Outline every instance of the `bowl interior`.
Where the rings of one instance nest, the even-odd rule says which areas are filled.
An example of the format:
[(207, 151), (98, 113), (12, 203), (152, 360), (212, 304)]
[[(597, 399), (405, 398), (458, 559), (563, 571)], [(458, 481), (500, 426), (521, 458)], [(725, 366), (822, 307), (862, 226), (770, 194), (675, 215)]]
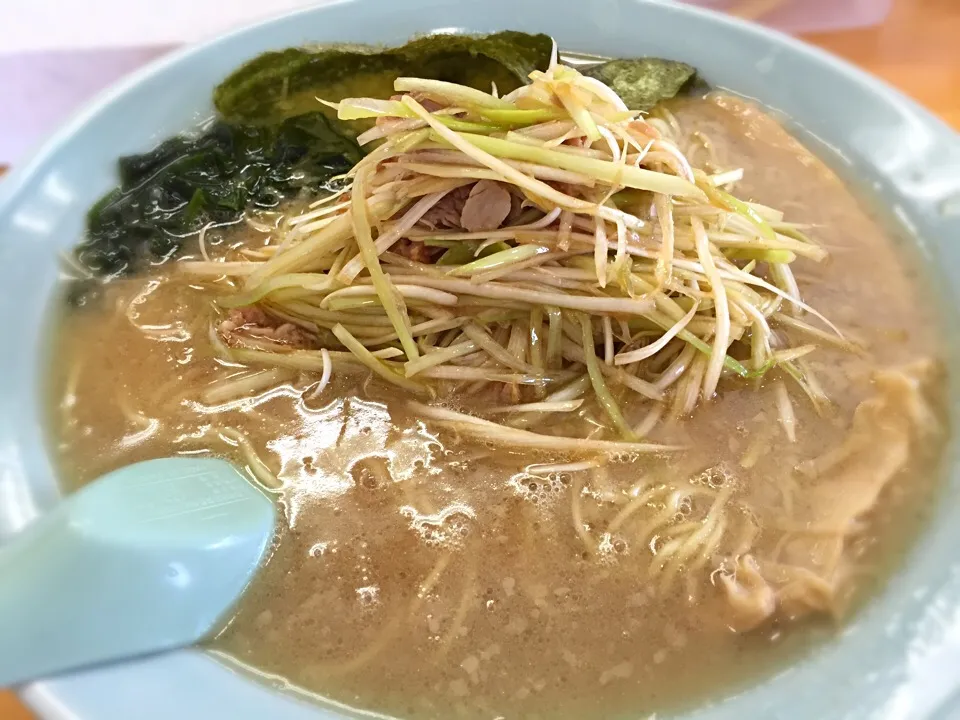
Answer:
[[(449, 0), (338, 0), (258, 25), (162, 59), (106, 93), (58, 133), (31, 162), (0, 183), (0, 316), (6, 320), (6, 351), (0, 365), (0, 538), (19, 529), (56, 500), (57, 491), (43, 428), (42, 406), (46, 313), (57, 277), (57, 254), (79, 240), (86, 208), (113, 184), (116, 157), (143, 150), (211, 115), (210, 92), (215, 84), (240, 63), (265, 50), (308, 43), (343, 42), (398, 44), (427, 31), (482, 32), (511, 29), (551, 33), (564, 49), (615, 56), (662, 55), (697, 65), (710, 83), (756, 99), (784, 115), (803, 140), (814, 145), (841, 174), (879, 198), (916, 241), (942, 306), (951, 369), (957, 363), (957, 289), (960, 277), (960, 138), (914, 103), (841, 62), (773, 32), (670, 2), (631, 0), (485, 0), (482, 4)], [(947, 449), (947, 477), (933, 519), (892, 582), (828, 646), (753, 688), (722, 699), (689, 715), (702, 720), (750, 717), (947, 717), (958, 684), (948, 671), (960, 661), (960, 526), (950, 524), (948, 514), (960, 498), (960, 461), (955, 440)], [(127, 718), (133, 706), (142, 720), (178, 717), (343, 717), (336, 707), (325, 711), (267, 690), (196, 652), (183, 652), (33, 685), (24, 693), (48, 717), (99, 720)], [(960, 391), (954, 378), (949, 384), (951, 418), (960, 410)]]

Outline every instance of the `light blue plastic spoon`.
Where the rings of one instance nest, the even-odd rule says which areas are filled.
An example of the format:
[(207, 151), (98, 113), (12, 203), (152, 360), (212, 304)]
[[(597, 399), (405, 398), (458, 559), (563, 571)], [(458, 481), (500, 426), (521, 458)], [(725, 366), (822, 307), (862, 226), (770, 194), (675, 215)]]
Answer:
[(208, 458), (169, 458), (138, 463), (104, 476), (74, 494), (0, 548), (0, 688), (96, 664), (112, 662), (195, 644), (216, 628), (256, 572), (275, 531), (274, 503), (225, 461)]

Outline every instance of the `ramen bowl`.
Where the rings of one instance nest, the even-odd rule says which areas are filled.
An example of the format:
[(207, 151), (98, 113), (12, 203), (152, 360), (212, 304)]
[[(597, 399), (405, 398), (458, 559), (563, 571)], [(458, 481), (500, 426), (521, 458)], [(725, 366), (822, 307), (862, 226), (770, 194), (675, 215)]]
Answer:
[[(194, 126), (211, 114), (210, 90), (235, 67), (263, 51), (305, 44), (344, 42), (397, 45), (414, 35), (432, 32), (480, 33), (512, 29), (551, 33), (563, 50), (611, 56), (652, 55), (682, 60), (700, 68), (706, 81), (769, 107), (802, 140), (873, 203), (884, 208), (916, 246), (948, 333), (960, 328), (960, 243), (960, 138), (921, 107), (876, 80), (830, 56), (775, 32), (672, 2), (601, 0), (461, 3), (454, 0), (338, 0), (271, 20), (164, 57), (105, 93), (52, 137), (31, 161), (0, 182), (0, 311), (6, 327), (0, 377), (0, 540), (17, 532), (57, 501), (59, 489), (43, 415), (48, 317), (58, 278), (58, 257), (82, 237), (86, 209), (113, 185), (116, 157), (146, 150), (163, 138)], [(947, 718), (960, 712), (960, 646), (960, 526), (953, 519), (960, 497), (960, 459), (954, 439), (947, 446), (937, 503), (891, 579), (826, 643), (750, 687), (734, 689), (683, 716), (705, 720), (729, 718)], [(44, 718), (90, 720), (192, 718), (333, 718), (349, 716), (346, 709), (319, 704), (256, 681), (203, 652), (190, 650), (38, 682), (21, 689), (22, 697)], [(950, 375), (959, 367), (955, 334), (943, 339)], [(946, 404), (953, 419), (960, 407), (960, 390), (951, 376)]]

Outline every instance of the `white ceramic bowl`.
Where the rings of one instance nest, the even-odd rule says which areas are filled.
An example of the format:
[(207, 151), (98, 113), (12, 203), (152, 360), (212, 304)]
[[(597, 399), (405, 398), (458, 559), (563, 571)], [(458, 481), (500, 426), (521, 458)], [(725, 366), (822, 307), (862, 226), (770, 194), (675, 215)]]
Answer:
[[(52, 138), (34, 160), (0, 183), (0, 316), (4, 327), (0, 363), (0, 537), (16, 531), (57, 500), (57, 491), (42, 425), (46, 312), (57, 278), (56, 254), (80, 239), (85, 209), (113, 184), (116, 157), (147, 149), (164, 137), (191, 127), (211, 113), (210, 91), (230, 70), (262, 51), (299, 44), (341, 41), (399, 44), (415, 34), (434, 30), (476, 32), (516, 29), (551, 33), (565, 49), (617, 56), (661, 55), (697, 65), (709, 82), (759, 100), (784, 114), (807, 142), (815, 142), (840, 173), (882, 201), (917, 240), (945, 309), (945, 327), (953, 333), (959, 325), (956, 288), (960, 283), (960, 138), (918, 106), (875, 80), (822, 53), (770, 31), (673, 3), (633, 0), (338, 0), (236, 32), (160, 60), (106, 93)], [(704, 720), (755, 718), (960, 718), (960, 705), (954, 697), (960, 688), (960, 524), (955, 522), (960, 486), (960, 462), (955, 441), (948, 448), (947, 475), (936, 513), (894, 579), (830, 643), (778, 675), (687, 715)], [(199, 652), (183, 652), (35, 684), (23, 690), (23, 696), (42, 716), (61, 720), (282, 719), (344, 717), (251, 682)], [(960, 407), (954, 379), (949, 386), (951, 415)], [(950, 337), (949, 365), (958, 369), (955, 337)]]

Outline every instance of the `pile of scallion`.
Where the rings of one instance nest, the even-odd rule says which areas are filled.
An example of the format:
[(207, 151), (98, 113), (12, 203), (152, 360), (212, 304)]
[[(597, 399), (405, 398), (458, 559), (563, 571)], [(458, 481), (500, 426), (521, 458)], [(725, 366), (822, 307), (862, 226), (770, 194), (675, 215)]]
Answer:
[[(444, 81), (398, 78), (395, 99), (344, 99), (334, 105), (340, 120), (377, 121), (357, 138), (360, 144), (380, 143), (348, 172), (343, 188), (278, 221), (266, 246), (241, 250), (239, 256), (180, 264), (195, 276), (225, 277), (231, 293), (218, 300), (223, 309), (256, 306), (273, 319), (298, 326), (310, 341), (297, 347), (240, 332), (226, 339), (213, 332), (216, 345), (236, 363), (322, 372), (322, 386), (333, 374), (366, 369), (410, 394), (422, 415), (478, 438), (543, 449), (617, 452), (658, 448), (640, 441), (668, 414), (684, 415), (713, 396), (722, 377), (755, 378), (779, 367), (818, 405), (825, 400), (804, 359), (818, 344), (847, 345), (834, 326), (801, 300), (790, 265), (798, 256), (821, 262), (826, 252), (774, 209), (736, 199), (730, 191), (743, 175), (738, 169), (708, 174), (692, 167), (680, 150), (677, 124), (631, 110), (607, 85), (558, 62), (555, 51), (548, 70), (530, 74), (530, 83), (502, 97)], [(510, 195), (510, 213), (492, 228), (473, 230), (430, 222), (431, 214), (486, 180)], [(594, 402), (605, 427), (587, 437), (560, 437), (534, 432), (548, 413), (576, 413), (584, 402)], [(485, 420), (429, 400), (499, 390)], [(400, 252), (420, 243), (426, 253)], [(789, 344), (796, 337), (808, 337), (810, 344)]]

